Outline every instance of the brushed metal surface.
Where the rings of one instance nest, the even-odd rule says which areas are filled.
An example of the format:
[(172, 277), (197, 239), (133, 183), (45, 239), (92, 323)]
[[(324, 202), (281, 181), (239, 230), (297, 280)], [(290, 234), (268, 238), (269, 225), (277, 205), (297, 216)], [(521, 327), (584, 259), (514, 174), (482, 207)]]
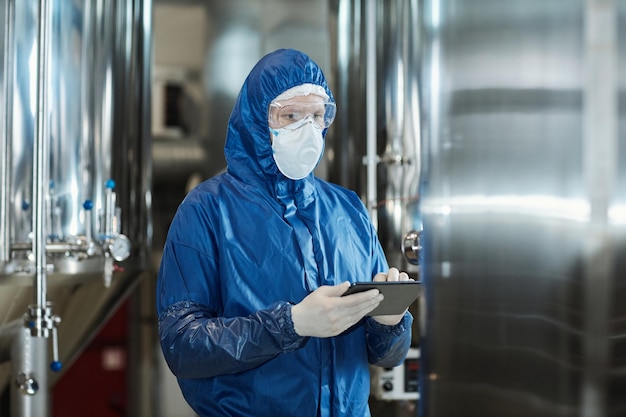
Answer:
[(614, 416), (626, 414), (626, 401), (621, 393), (626, 386), (626, 332), (624, 242), (624, 150), (626, 113), (624, 103), (625, 10), (623, 2), (551, 0), (539, 2), (482, 0), (478, 1), (433, 0), (421, 2), (421, 34), (425, 52), (420, 74), (422, 98), (423, 172), (420, 208), (424, 223), (422, 239), (425, 292), (422, 321), (423, 388), (421, 410), (423, 416)]

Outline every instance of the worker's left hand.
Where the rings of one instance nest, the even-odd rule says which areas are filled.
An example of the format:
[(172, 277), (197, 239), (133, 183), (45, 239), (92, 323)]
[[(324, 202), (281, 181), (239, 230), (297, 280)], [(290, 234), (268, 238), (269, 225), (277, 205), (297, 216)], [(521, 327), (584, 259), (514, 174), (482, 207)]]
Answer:
[[(407, 273), (403, 272), (398, 272), (400, 271), (396, 268), (391, 267), (388, 273), (380, 273), (376, 275), (373, 279), (373, 281), (381, 282), (388, 281), (407, 281), (412, 280)], [(391, 326), (397, 325), (402, 319), (406, 311), (406, 309), (402, 314), (396, 315), (387, 315), (371, 316), (374, 320), (381, 324)]]

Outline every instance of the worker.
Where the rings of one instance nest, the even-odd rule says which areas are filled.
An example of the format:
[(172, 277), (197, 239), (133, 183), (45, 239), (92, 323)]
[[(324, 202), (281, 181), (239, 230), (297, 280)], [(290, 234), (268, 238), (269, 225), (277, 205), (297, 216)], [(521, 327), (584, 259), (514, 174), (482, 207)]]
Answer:
[(407, 310), (398, 315), (368, 316), (384, 297), (375, 289), (342, 297), (353, 281), (410, 281), (406, 273), (389, 267), (368, 213), (359, 197), (352, 191), (318, 178), (313, 172), (323, 155), (325, 135), (335, 116), (337, 107), (320, 67), (303, 52), (282, 48), (263, 57), (254, 67), (242, 86), (229, 120), (225, 145), (226, 171), (194, 187), (180, 205), (170, 225), (156, 285), (159, 339), (166, 362), (177, 378), (184, 397), (200, 417), (296, 417), (369, 417), (369, 364), (391, 368), (403, 362), (410, 347), (412, 316)]

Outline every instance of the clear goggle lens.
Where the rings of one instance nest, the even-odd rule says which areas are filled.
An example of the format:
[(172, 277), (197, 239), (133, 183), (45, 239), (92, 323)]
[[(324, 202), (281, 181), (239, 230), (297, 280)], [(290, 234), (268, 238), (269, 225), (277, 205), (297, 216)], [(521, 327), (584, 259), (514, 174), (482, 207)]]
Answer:
[(293, 129), (295, 130), (307, 122), (313, 123), (316, 128), (323, 129), (328, 128), (332, 123), (335, 117), (336, 112), (336, 108), (335, 104), (330, 102), (308, 103), (283, 105), (277, 102), (270, 103), (268, 118), (269, 127), (277, 129), (280, 128)]

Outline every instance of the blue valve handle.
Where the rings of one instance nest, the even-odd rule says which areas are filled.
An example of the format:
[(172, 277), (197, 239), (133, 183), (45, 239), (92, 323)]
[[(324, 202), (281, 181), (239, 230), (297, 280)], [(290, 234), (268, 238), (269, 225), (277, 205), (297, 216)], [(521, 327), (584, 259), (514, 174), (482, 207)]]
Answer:
[(57, 326), (61, 320), (59, 316), (52, 316), (52, 323), (53, 323), (51, 331), (52, 331), (52, 361), (50, 364), (50, 369), (55, 372), (60, 371), (62, 367), (62, 363), (59, 359), (58, 344), (58, 337)]
[(50, 362), (50, 369), (55, 372), (59, 372), (62, 368), (62, 364), (61, 361), (55, 361), (57, 360)]
[[(62, 370), (62, 364), (59, 358), (57, 325), (62, 321), (60, 317), (52, 314), (52, 310), (51, 303), (47, 303), (47, 305), (44, 309), (37, 305), (33, 305), (29, 306), (29, 310), (25, 319), (25, 324), (27, 328), (31, 329), (31, 336), (51, 336), (52, 352), (52, 361), (50, 364), (50, 369), (55, 372)], [(37, 330), (36, 334), (33, 330)]]

